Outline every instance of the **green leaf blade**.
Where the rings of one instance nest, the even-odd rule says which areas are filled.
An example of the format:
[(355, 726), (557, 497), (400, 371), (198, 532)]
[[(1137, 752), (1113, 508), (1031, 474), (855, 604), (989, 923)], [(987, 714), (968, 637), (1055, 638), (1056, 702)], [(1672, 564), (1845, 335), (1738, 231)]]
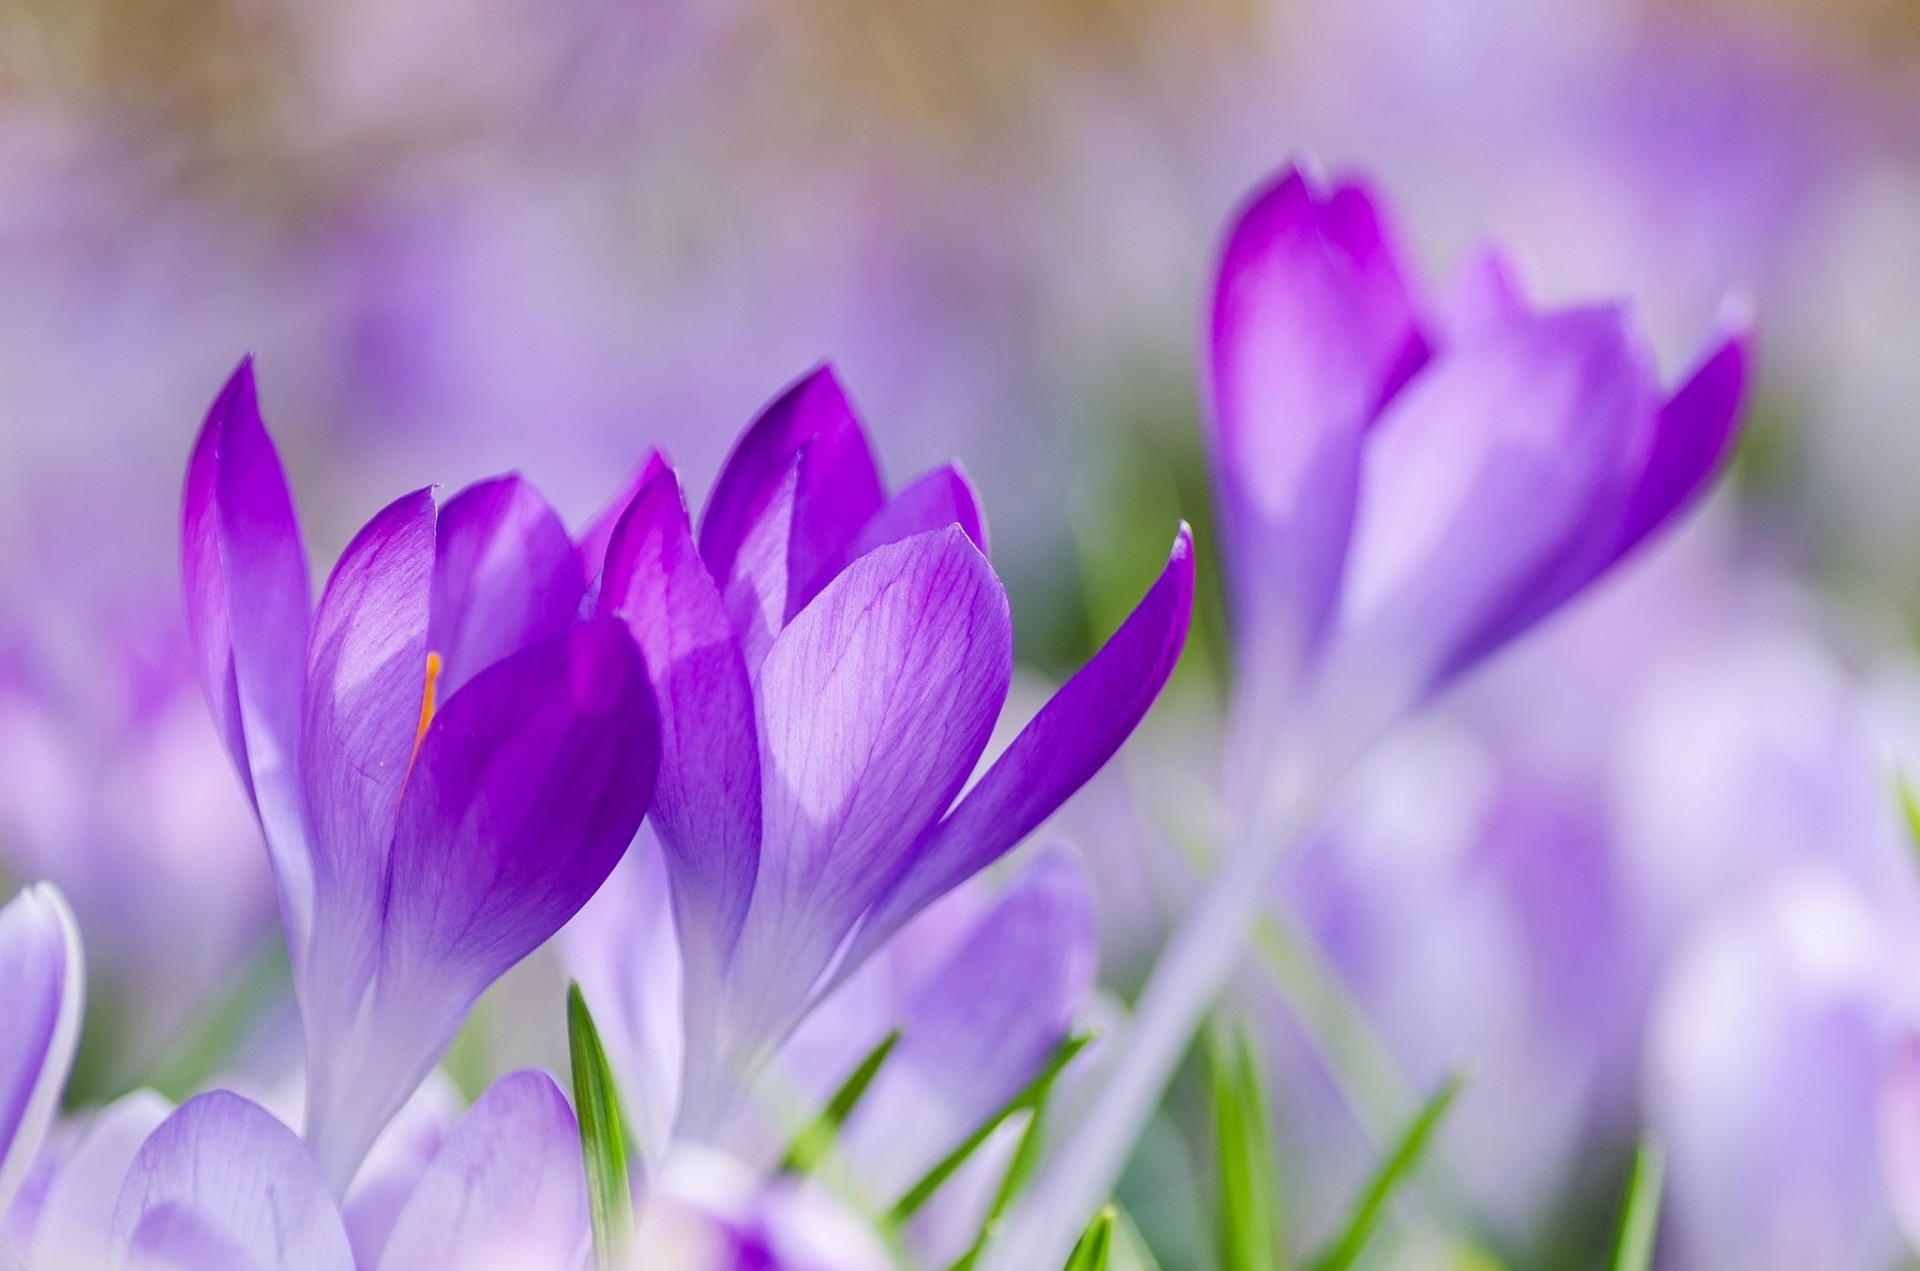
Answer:
[(842, 1127), (866, 1093), (900, 1039), (900, 1031), (895, 1029), (864, 1057), (831, 1098), (818, 1117), (795, 1137), (781, 1163), (781, 1173), (812, 1173), (831, 1151)]
[(611, 1271), (624, 1265), (634, 1228), (624, 1124), (614, 1080), (597, 1029), (577, 982), (569, 985), (567, 1002), (572, 1083), (588, 1186), (589, 1207), (597, 1266), (603, 1271)]
[(1209, 1050), (1214, 1120), (1216, 1133), (1220, 1265), (1224, 1271), (1278, 1271), (1285, 1264), (1281, 1198), (1262, 1083), (1250, 1043), (1242, 1031), (1231, 1045), (1216, 1040)]
[(1312, 1271), (1347, 1271), (1355, 1265), (1377, 1231), (1390, 1200), (1411, 1177), (1424, 1158), (1440, 1125), (1456, 1100), (1463, 1081), (1457, 1073), (1449, 1077), (1410, 1122), (1361, 1195), (1342, 1233), (1328, 1250), (1311, 1261)]
[(1660, 1144), (1644, 1138), (1636, 1151), (1620, 1213), (1613, 1255), (1609, 1265), (1612, 1271), (1648, 1271), (1654, 1254), (1664, 1184), (1665, 1154)]
[(1107, 1271), (1111, 1254), (1116, 1213), (1114, 1206), (1108, 1204), (1097, 1213), (1079, 1240), (1066, 1265), (1065, 1271)]

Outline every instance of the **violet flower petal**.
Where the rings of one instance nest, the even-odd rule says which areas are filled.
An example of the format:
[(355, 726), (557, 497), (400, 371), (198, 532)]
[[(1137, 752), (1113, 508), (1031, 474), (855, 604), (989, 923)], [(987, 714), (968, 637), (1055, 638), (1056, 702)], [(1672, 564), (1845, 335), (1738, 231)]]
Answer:
[(643, 654), (660, 720), (660, 763), (652, 815), (671, 872), (675, 914), (690, 974), (701, 996), (710, 999), (744, 926), (760, 857), (761, 774), (753, 689), (721, 597), (693, 541), (677, 478), (665, 469), (633, 499), (609, 550), (600, 604), (625, 622)]
[(580, 556), (562, 522), (538, 491), (518, 475), (506, 475), (469, 486), (440, 507), (428, 646), (442, 657), (438, 692), (441, 699), (451, 695), (477, 671), (522, 648), (557, 636), (577, 615), (587, 584)]
[(197, 1271), (209, 1266), (310, 1271), (354, 1271), (352, 1254), (340, 1216), (312, 1158), (293, 1132), (256, 1104), (225, 1090), (196, 1096), (169, 1117), (139, 1149), (120, 1194), (113, 1222), (115, 1243), (138, 1268), (161, 1266)]
[(1879, 1104), (1879, 1133), (1881, 1157), (1891, 1206), (1910, 1247), (1920, 1248), (1920, 1038), (1908, 1037), (1897, 1045), (1887, 1067)]
[(382, 1271), (520, 1271), (569, 1271), (581, 1265), (591, 1241), (586, 1184), (576, 1119), (563, 1094), (547, 1074), (531, 1070), (512, 1073), (494, 1082), (449, 1133), (398, 1218), (378, 1264)]
[(371, 1267), (376, 1265), (402, 1209), (462, 1113), (464, 1101), (444, 1071), (435, 1068), (380, 1134), (356, 1175), (340, 1209), (358, 1267)]
[(1614, 559), (1626, 554), (1682, 513), (1710, 483), (1709, 478), (1725, 459), (1735, 439), (1737, 421), (1749, 379), (1753, 337), (1750, 322), (1738, 317), (1731, 332), (1706, 356), (1660, 409), (1654, 445), (1628, 507)]
[(797, 597), (796, 609), (805, 606), (829, 582), (855, 560), (877, 548), (917, 534), (958, 524), (984, 556), (990, 556), (985, 518), (974, 486), (956, 462), (929, 471), (890, 498)]
[(614, 532), (634, 499), (660, 473), (670, 469), (659, 449), (648, 452), (633, 476), (608, 503), (595, 512), (577, 536), (579, 557), (583, 576), (588, 579), (590, 590), (596, 590)]
[(312, 883), (297, 762), (303, 682), (311, 603), (308, 567), (285, 474), (259, 414), (251, 358), (241, 362), (210, 410), (190, 460), (183, 501), (182, 570), (188, 623), (203, 687), (215, 720), (260, 817), (275, 871), (283, 917), (297, 948), (310, 924)]
[(1609, 495), (1617, 495), (1636, 441), (1645, 443), (1653, 412), (1651, 374), (1617, 307), (1600, 307), (1529, 317), (1479, 333), (1446, 350), (1390, 407), (1373, 432), (1366, 459), (1363, 509), (1348, 565), (1339, 656), (1344, 664), (1332, 696), (1363, 731), (1397, 715), (1492, 648), (1484, 633), (1499, 629), (1574, 563), (1585, 534), (1610, 542)]
[(1020, 874), (948, 960), (915, 992), (903, 1011), (901, 1040), (847, 1129), (847, 1157), (890, 1202), (1034, 1077), (1066, 1033), (1091, 988), (1096, 964), (1092, 902), (1085, 874), (1070, 852), (1050, 849)]
[(1138, 724), (1168, 680), (1184, 646), (1191, 614), (1195, 572), (1191, 531), (1180, 526), (1166, 566), (1135, 609), (1092, 660), (1055, 693), (999, 759), (916, 849), (901, 861), (898, 874), (862, 924), (836, 977), (842, 978), (922, 909), (1018, 844), (1105, 764)]
[(960, 789), (982, 752), (1007, 692), (1011, 674), (1011, 628), (1005, 592), (983, 557), (958, 526), (878, 548), (837, 577), (780, 635), (762, 668), (759, 684), (764, 825), (758, 881), (732, 979), (747, 999), (741, 1026), (748, 1036), (781, 1030), (889, 871)]
[(51, 884), (29, 886), (0, 909), (0, 1216), (5, 1214), (40, 1148), (71, 1067), (83, 1013), (84, 971), (77, 927), (65, 901)]
[(1362, 441), (1381, 403), (1410, 371), (1409, 350), (1417, 339), (1411, 298), (1380, 215), (1367, 191), (1353, 184), (1322, 195), (1298, 170), (1290, 169), (1250, 201), (1230, 232), (1217, 279), (1202, 361), (1232, 599), (1246, 676), (1292, 678), (1314, 656), (1333, 617), (1356, 504)]
[(173, 1111), (173, 1105), (151, 1090), (136, 1090), (94, 1113), (74, 1146), (63, 1156), (41, 1201), (28, 1252), (28, 1266), (50, 1268), (107, 1265), (110, 1250), (109, 1237), (118, 1197), (135, 1157), (146, 1140)]
[[(773, 518), (791, 518), (791, 526), (780, 534), (788, 545), (784, 563), (787, 576), (808, 582), (881, 506), (884, 496), (874, 458), (851, 406), (830, 367), (822, 366), (797, 381), (766, 407), (736, 445), (717, 480), (702, 519), (699, 538), (701, 553), (724, 593), (737, 575), (736, 558), (756, 523)], [(790, 508), (782, 508), (777, 492), (799, 462)], [(782, 595), (783, 621), (798, 608)]]

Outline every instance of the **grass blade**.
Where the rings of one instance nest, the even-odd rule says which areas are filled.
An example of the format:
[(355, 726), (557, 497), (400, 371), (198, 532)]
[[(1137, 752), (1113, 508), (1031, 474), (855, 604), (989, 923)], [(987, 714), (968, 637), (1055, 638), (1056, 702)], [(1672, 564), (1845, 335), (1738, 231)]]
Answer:
[(1414, 1172), (1426, 1153), (1437, 1130), (1459, 1093), (1463, 1081), (1458, 1074), (1449, 1077), (1409, 1124), (1360, 1197), (1339, 1239), (1309, 1264), (1313, 1271), (1349, 1271), (1375, 1234), (1389, 1201)]
[(1280, 1193), (1263, 1088), (1250, 1044), (1242, 1031), (1230, 1045), (1216, 1038), (1208, 1048), (1217, 1154), (1218, 1208), (1218, 1241), (1222, 1271), (1278, 1271), (1284, 1264)]
[(1115, 1218), (1115, 1208), (1108, 1204), (1097, 1213), (1076, 1245), (1065, 1267), (1065, 1271), (1107, 1271), (1112, 1246)]
[(598, 1268), (607, 1271), (623, 1266), (634, 1228), (623, 1119), (611, 1071), (595, 1025), (577, 982), (569, 985), (567, 1002), (572, 1083), (586, 1170), (593, 1240)]
[(811, 1173), (831, 1150), (840, 1130), (869, 1088), (900, 1039), (900, 1030), (894, 1029), (865, 1057), (831, 1098), (819, 1116), (796, 1136), (780, 1166), (782, 1173)]
[(1651, 1265), (1660, 1212), (1665, 1170), (1664, 1150), (1650, 1138), (1642, 1141), (1635, 1155), (1622, 1205), (1613, 1255), (1609, 1265), (1612, 1271), (1646, 1271)]

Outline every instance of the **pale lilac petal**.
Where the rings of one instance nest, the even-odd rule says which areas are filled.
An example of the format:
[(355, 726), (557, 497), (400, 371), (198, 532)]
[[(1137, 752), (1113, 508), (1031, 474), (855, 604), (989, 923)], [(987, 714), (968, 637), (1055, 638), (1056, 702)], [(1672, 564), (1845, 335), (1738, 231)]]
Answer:
[[(427, 644), (435, 553), (435, 509), (431, 491), (422, 489), (397, 500), (372, 518), (342, 554), (318, 603), (310, 645), (301, 762), (313, 832), (316, 905), (314, 968), (295, 967), (304, 977), (352, 988), (365, 980), (359, 967), (370, 960), (384, 895), (392, 834), (421, 719), (427, 675)], [(316, 1014), (311, 984), (304, 1005), (310, 1029), (340, 1026), (342, 1019)]]
[(569, 1104), (550, 1076), (531, 1070), (509, 1074), (492, 1084), (448, 1135), (400, 1215), (377, 1266), (384, 1271), (521, 1271), (569, 1271), (582, 1263), (591, 1241), (585, 1178), (578, 1127)]
[(892, 1201), (1032, 1080), (1065, 1035), (1091, 988), (1095, 967), (1095, 937), (1091, 900), (1084, 872), (1069, 853), (1054, 849), (1022, 873), (949, 961), (918, 989), (903, 1011), (901, 1040), (860, 1107), (845, 1139), (847, 1158), (882, 1199)]
[(195, 1097), (168, 1118), (138, 1151), (120, 1194), (113, 1223), (116, 1245), (135, 1256), (134, 1266), (164, 1266), (196, 1271), (205, 1266), (257, 1268), (261, 1271), (354, 1271), (352, 1253), (337, 1210), (310, 1155), (294, 1133), (256, 1104), (224, 1090)]
[(1541, 595), (1563, 594), (1564, 578), (1582, 572), (1590, 545), (1607, 546), (1618, 523), (1606, 514), (1652, 424), (1652, 383), (1645, 357), (1617, 308), (1601, 307), (1526, 318), (1481, 333), (1448, 349), (1393, 403), (1374, 430), (1366, 460), (1363, 513), (1351, 555), (1344, 599), (1341, 678), (1331, 692), (1367, 728), (1405, 709), (1494, 647), (1488, 633), (1514, 630), (1515, 614), (1532, 610)]
[(1487, 329), (1497, 327), (1524, 316), (1529, 309), (1513, 263), (1499, 249), (1489, 247), (1476, 254), (1453, 280), (1441, 300), (1438, 318), (1448, 342), (1468, 338)]
[(28, 1255), (29, 1266), (60, 1268), (107, 1265), (110, 1237), (118, 1197), (135, 1157), (146, 1140), (173, 1111), (173, 1104), (148, 1089), (130, 1093), (94, 1114), (77, 1141), (60, 1162), (40, 1205)]
[(428, 646), (443, 658), (437, 690), (444, 699), (480, 669), (524, 647), (556, 637), (576, 616), (587, 585), (580, 556), (560, 519), (536, 489), (518, 475), (506, 475), (470, 486), (446, 502), (439, 513)]
[(641, 1214), (628, 1271), (672, 1268), (676, 1271), (892, 1271), (896, 1264), (875, 1232), (848, 1207), (810, 1179), (781, 1175), (769, 1184), (758, 1173), (717, 1152), (694, 1146), (676, 1148)]
[(1895, 1049), (1882, 1087), (1879, 1117), (1881, 1155), (1893, 1209), (1910, 1246), (1920, 1250), (1920, 1038), (1909, 1037)]
[(342, 1190), (377, 1133), (437, 1061), (471, 1004), (489, 984), (563, 926), (603, 882), (634, 835), (646, 810), (657, 756), (657, 731), (640, 656), (624, 626), (611, 619), (591, 619), (554, 641), (522, 651), (483, 671), (444, 704), (427, 729), (400, 805), (378, 939), (378, 971), (370, 999), (341, 1034), (310, 1038), (309, 1140), (331, 1184)]
[(443, 1072), (436, 1068), (375, 1140), (342, 1205), (343, 1218), (358, 1267), (375, 1267), (402, 1209), (462, 1112), (463, 1099)]
[[(701, 553), (724, 590), (735, 574), (736, 557), (755, 523), (772, 514), (792, 517), (786, 566), (790, 577), (806, 582), (831, 560), (883, 503), (883, 492), (870, 447), (850, 404), (830, 368), (822, 366), (798, 381), (766, 408), (739, 441), (723, 469), (703, 515), (699, 538)], [(789, 513), (781, 513), (774, 495), (798, 460), (799, 476)], [(785, 618), (797, 607), (789, 604)]]
[(901, 855), (952, 800), (978, 760), (1004, 699), (1011, 675), (1011, 631), (1005, 593), (985, 560), (959, 527), (952, 527), (878, 549), (848, 568), (787, 626), (761, 671), (764, 837), (755, 899), (735, 965), (735, 981), (753, 1002), (745, 1008), (747, 1030), (780, 1029)]
[(756, 674), (773, 642), (785, 625), (791, 585), (790, 552), (802, 478), (802, 461), (796, 457), (779, 480), (769, 486), (760, 505), (760, 514), (749, 524), (734, 556), (722, 589), (725, 611), (735, 631), (749, 674)]
[(676, 477), (664, 470), (635, 497), (612, 541), (601, 598), (602, 608), (624, 620), (643, 654), (660, 720), (660, 761), (652, 817), (671, 872), (676, 920), (692, 977), (702, 998), (710, 998), (745, 923), (760, 856), (760, 761), (752, 686), (719, 593), (694, 543)]
[(1230, 583), (1245, 675), (1291, 677), (1316, 653), (1333, 614), (1355, 509), (1362, 441), (1381, 403), (1417, 363), (1417, 333), (1408, 289), (1378, 212), (1366, 191), (1352, 184), (1323, 195), (1299, 171), (1291, 170), (1251, 200), (1229, 235), (1218, 276), (1202, 359)]
[(603, 886), (555, 940), (564, 969), (578, 982), (599, 1030), (622, 1097), (623, 1111), (646, 1163), (655, 1167), (666, 1152), (677, 1106), (683, 1051), (682, 956), (675, 930), (667, 867), (651, 823), (646, 824)]
[(797, 597), (796, 609), (802, 607), (850, 563), (875, 549), (911, 536), (958, 524), (984, 555), (990, 555), (985, 520), (975, 488), (957, 463), (943, 466), (927, 473), (890, 498)]
[(1182, 524), (1164, 570), (1137, 607), (1096, 656), (1050, 699), (1001, 757), (917, 849), (900, 863), (900, 872), (864, 922), (843, 965), (851, 968), (934, 900), (1011, 849), (1091, 778), (1110, 758), (1132, 732), (1165, 685), (1184, 647), (1192, 607), (1194, 568), (1191, 532)]
[(240, 364), (211, 408), (190, 460), (183, 503), (182, 568), (188, 624), (209, 706), (263, 823), (278, 882), (283, 916), (296, 939), (304, 937), (311, 906), (311, 883), (297, 764), (302, 690), (311, 604), (309, 572), (285, 475), (259, 413), (250, 358)]
[(53, 886), (42, 883), (25, 889), (0, 909), (0, 1215), (4, 1215), (39, 1150), (71, 1068), (83, 1011), (84, 973), (77, 927), (65, 901)]

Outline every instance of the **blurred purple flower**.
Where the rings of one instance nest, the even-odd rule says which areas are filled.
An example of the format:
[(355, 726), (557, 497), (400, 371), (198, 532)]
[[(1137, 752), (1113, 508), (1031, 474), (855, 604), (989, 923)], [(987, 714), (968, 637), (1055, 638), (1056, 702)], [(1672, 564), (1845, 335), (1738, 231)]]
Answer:
[(78, 1039), (84, 997), (83, 968), (77, 928), (63, 899), (51, 885), (38, 884), (18, 894), (0, 910), (0, 1218), (5, 1218), (56, 1111)]
[(811, 1179), (783, 1175), (770, 1179), (718, 1152), (691, 1146), (677, 1149), (660, 1176), (641, 1218), (629, 1268), (671, 1267), (688, 1271), (891, 1271), (896, 1266), (879, 1237), (856, 1214)]
[[(1482, 260), (1444, 298), (1418, 295), (1376, 201), (1353, 181), (1325, 191), (1291, 168), (1251, 200), (1227, 238), (1202, 357), (1246, 722), (1271, 733), (1274, 716), (1310, 696), (1336, 715), (1340, 748), (1358, 745), (1569, 599), (1688, 507), (1728, 451), (1746, 377), (1748, 333), (1737, 321), (1675, 393), (1661, 393), (1639, 334), (1619, 305), (1542, 312), (1529, 307), (1498, 257)], [(1245, 760), (1260, 763), (1262, 743)]]
[(167, 1118), (144, 1142), (126, 1173), (112, 1217), (112, 1242), (122, 1265), (145, 1271), (300, 1267), (320, 1271), (457, 1268), (570, 1271), (582, 1265), (590, 1240), (585, 1179), (573, 1111), (550, 1076), (530, 1069), (498, 1079), (450, 1130), (413, 1181), (375, 1258), (357, 1263), (346, 1224), (316, 1161), (292, 1131), (255, 1103), (225, 1090), (197, 1096)]
[(437, 510), (429, 489), (404, 496), (376, 515), (349, 545), (311, 612), (306, 563), (284, 474), (259, 416), (250, 364), (243, 364), (214, 404), (189, 466), (182, 531), (188, 614), (207, 698), (266, 831), (307, 1039), (306, 1133), (330, 1190), (341, 1195), (377, 1133), (425, 1076), (482, 990), (566, 922), (612, 870), (646, 810), (658, 748), (653, 710), (640, 657), (625, 629), (609, 619), (576, 619), (587, 584), (577, 548), (541, 497), (516, 476), (476, 484)]
[(970, 485), (955, 466), (934, 470), (889, 499), (851, 405), (828, 370), (806, 376), (769, 406), (738, 443), (709, 499), (696, 544), (676, 477), (657, 460), (643, 472), (608, 546), (600, 606), (625, 618), (643, 649), (661, 714), (662, 766), (653, 823), (664, 849), (684, 967), (685, 1047), (681, 1129), (709, 1137), (725, 1118), (743, 1079), (815, 1001), (930, 903), (1010, 849), (1105, 763), (1155, 700), (1184, 643), (1193, 583), (1190, 535), (1181, 527), (1166, 569), (1113, 639), (1053, 698), (996, 764), (956, 803), (999, 715), (1012, 670), (1007, 598), (983, 554), (985, 527)]
[(0, 766), (14, 776), (0, 788), (0, 859), (11, 876), (52, 881), (70, 898), (88, 949), (94, 1002), (112, 1012), (112, 1052), (93, 1076), (118, 1089), (138, 1076), (229, 980), (272, 922), (272, 884), (251, 812), (220, 767), (219, 744), (194, 684), (191, 651), (176, 616), (137, 612), (131, 621), (48, 620), (47, 606), (33, 616), (39, 629), (24, 637), (20, 657), (0, 661)]

